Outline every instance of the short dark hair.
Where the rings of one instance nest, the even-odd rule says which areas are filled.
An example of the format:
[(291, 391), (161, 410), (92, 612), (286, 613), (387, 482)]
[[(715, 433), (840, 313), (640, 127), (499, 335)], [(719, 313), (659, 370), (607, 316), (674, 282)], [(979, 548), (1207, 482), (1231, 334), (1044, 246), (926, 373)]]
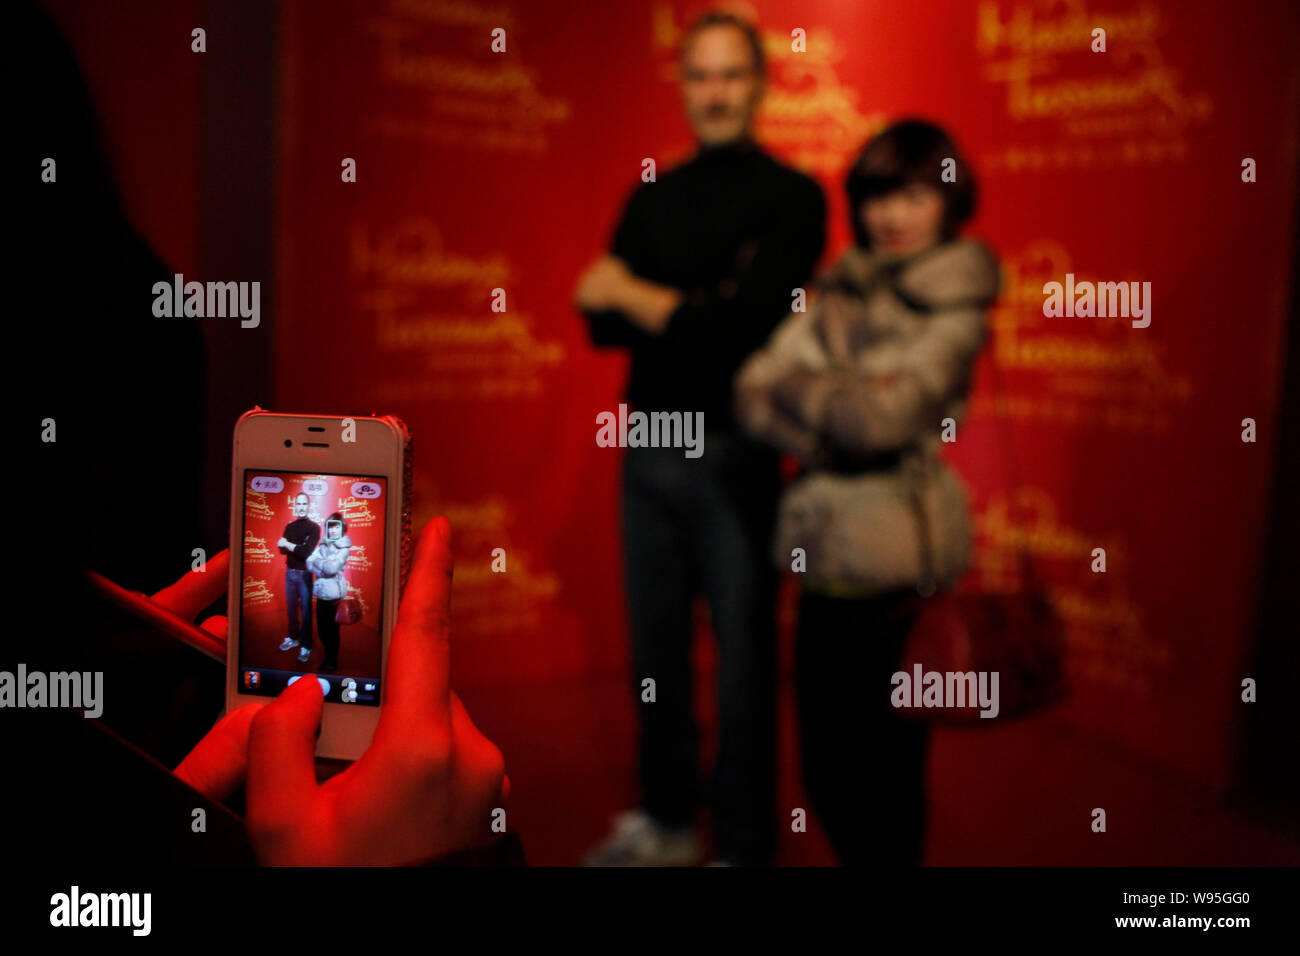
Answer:
[[(863, 202), (916, 183), (933, 186), (941, 192), (945, 208), (943, 235), (945, 240), (953, 238), (962, 224), (971, 217), (976, 207), (977, 187), (972, 170), (954, 141), (942, 127), (924, 120), (908, 119), (891, 125), (870, 140), (849, 169), (846, 180), (853, 231), (859, 247), (870, 248), (870, 237), (861, 220), (860, 210)], [(947, 183), (941, 176), (943, 161), (950, 158), (954, 161), (955, 180)]]
[(346, 534), (348, 529), (348, 525), (341, 512), (335, 512), (326, 519), (328, 524), (329, 521), (337, 520), (342, 523), (342, 533)]
[(687, 48), (697, 35), (705, 29), (718, 26), (728, 26), (740, 30), (751, 48), (756, 72), (761, 76), (766, 73), (766, 60), (760, 33), (753, 24), (739, 15), (725, 11), (715, 10), (706, 12), (693, 21), (683, 34), (679, 46), (679, 58), (684, 59)]

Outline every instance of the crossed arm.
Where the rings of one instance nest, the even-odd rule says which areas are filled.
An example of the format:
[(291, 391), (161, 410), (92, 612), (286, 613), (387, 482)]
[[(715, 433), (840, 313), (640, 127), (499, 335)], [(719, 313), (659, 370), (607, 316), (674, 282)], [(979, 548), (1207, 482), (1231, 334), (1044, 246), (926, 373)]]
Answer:
[(828, 446), (858, 457), (896, 451), (911, 445), (927, 430), (940, 428), (939, 413), (969, 379), (971, 367), (986, 335), (983, 314), (977, 307), (942, 310), (927, 316), (924, 330), (900, 349), (897, 361), (888, 374), (868, 374), (854, 367), (849, 356), (824, 349), (818, 327), (824, 319), (825, 300), (808, 313), (792, 314), (775, 333), (769, 345), (755, 354), (740, 371), (736, 383), (736, 406), (741, 422), (753, 433), (811, 463)]
[(825, 201), (820, 189), (809, 183), (807, 193), (781, 206), (759, 235), (740, 245), (735, 273), (712, 288), (679, 289), (638, 276), (638, 266), (654, 260), (654, 241), (660, 222), (653, 193), (644, 186), (631, 196), (615, 234), (611, 252), (597, 259), (581, 277), (575, 295), (575, 304), (589, 319), (593, 345), (633, 347), (657, 338), (689, 353), (715, 360), (720, 367), (734, 369), (767, 339), (788, 308), (794, 289), (807, 281), (824, 247)]

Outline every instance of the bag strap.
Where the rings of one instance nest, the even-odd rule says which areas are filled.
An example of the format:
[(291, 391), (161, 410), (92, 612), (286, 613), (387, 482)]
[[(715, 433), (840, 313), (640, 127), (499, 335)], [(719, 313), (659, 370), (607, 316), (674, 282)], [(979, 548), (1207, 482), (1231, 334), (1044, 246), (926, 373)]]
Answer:
[(910, 486), (910, 499), (918, 527), (918, 538), (920, 553), (921, 576), (916, 587), (918, 593), (923, 597), (931, 597), (938, 590), (930, 525), (924, 506), (923, 497), (925, 478), (921, 473), (922, 464), (909, 460), (903, 464), (904, 471)]
[[(996, 343), (992, 343), (989, 359), (994, 385), (994, 407), (1002, 459), (1008, 492), (1008, 519), (1013, 520), (1021, 498), (1021, 487), (1019, 461), (1009, 412), (1007, 408), (1007, 391), (1001, 367), (996, 354)], [(1027, 545), (1018, 542), (1015, 547), (1019, 561), (1023, 585), (1031, 590), (1038, 584), (1032, 556)]]
[[(1008, 517), (1012, 517), (1020, 499), (1019, 462), (1006, 405), (1007, 395), (1001, 368), (997, 360), (995, 343), (991, 343), (989, 362), (993, 373), (994, 413), (998, 423), (998, 439), (1008, 490)], [(930, 526), (923, 499), (924, 486), (928, 485), (924, 462), (904, 462), (905, 469), (910, 468), (911, 503), (918, 525), (921, 571), (917, 589), (924, 596), (931, 596), (937, 589), (933, 545)], [(907, 294), (899, 284), (902, 262), (874, 274), (873, 279), (886, 284), (905, 306), (922, 315), (927, 315), (936, 311), (932, 305)], [(1038, 581), (1027, 545), (1018, 544), (1016, 548), (1021, 568), (1023, 584), (1031, 590)], [(984, 302), (970, 301), (969, 306), (983, 308)]]
[[(1020, 498), (1020, 473), (1018, 457), (1009, 415), (1006, 407), (1007, 393), (1001, 368), (994, 348), (990, 350), (989, 360), (993, 375), (994, 408), (1000, 453), (1008, 491), (1008, 517), (1012, 520)], [(931, 596), (938, 590), (930, 523), (924, 506), (923, 493), (928, 483), (924, 462), (908, 461), (904, 467), (909, 480), (911, 505), (917, 522), (921, 570), (917, 591), (923, 596)], [(1027, 545), (1018, 542), (1015, 546), (1022, 576), (1022, 583), (1026, 590), (1033, 590), (1039, 585), (1033, 559)]]

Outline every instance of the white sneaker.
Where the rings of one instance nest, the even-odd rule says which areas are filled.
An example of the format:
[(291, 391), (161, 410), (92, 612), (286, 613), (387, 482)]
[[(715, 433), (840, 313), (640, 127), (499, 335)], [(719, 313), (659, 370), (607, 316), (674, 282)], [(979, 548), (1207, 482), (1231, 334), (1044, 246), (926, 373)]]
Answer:
[(298, 660), (301, 664), (307, 662), (310, 658), (312, 653), (312, 649), (306, 647), (302, 647), (299, 652), (298, 656)]
[(299, 646), (299, 641), (290, 637), (285, 637), (279, 647), (281, 651), (291, 650), (293, 648)]
[(613, 832), (605, 841), (587, 854), (583, 861), (584, 866), (691, 866), (697, 863), (701, 854), (701, 848), (692, 828), (675, 829), (662, 826), (639, 808), (621, 814), (615, 818)]

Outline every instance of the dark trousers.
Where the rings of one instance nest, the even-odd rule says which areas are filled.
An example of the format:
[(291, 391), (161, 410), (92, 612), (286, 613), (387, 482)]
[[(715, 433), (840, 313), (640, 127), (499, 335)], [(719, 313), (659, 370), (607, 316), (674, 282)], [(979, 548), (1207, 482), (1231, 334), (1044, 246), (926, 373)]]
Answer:
[[(779, 487), (776, 454), (742, 437), (707, 433), (701, 458), (687, 459), (680, 448), (628, 448), (624, 459), (623, 520), (633, 665), (632, 677), (640, 714), (640, 775), (644, 809), (658, 822), (673, 827), (693, 825), (700, 801), (698, 733), (692, 710), (692, 601), (697, 592), (705, 595), (718, 645), (717, 705), (718, 743), (711, 797), (717, 857), (742, 865), (770, 863), (774, 842), (774, 603), (776, 576), (768, 552)], [(655, 702), (642, 701), (644, 678), (655, 680)]]
[(337, 669), (340, 644), (340, 626), (335, 619), (339, 601), (316, 598), (317, 629), (324, 651), (323, 667)]
[(805, 592), (800, 600), (796, 652), (796, 677), (804, 783), (810, 802), (842, 864), (904, 867), (919, 865), (924, 849), (926, 810), (925, 780), (929, 730), (926, 723), (906, 719), (890, 704), (892, 674), (898, 671), (903, 646), (917, 612), (915, 591), (904, 591), (863, 599), (831, 597)]
[(309, 649), (313, 647), (312, 632), (312, 573), (306, 570), (286, 568), (285, 575), (286, 601), (288, 617), (289, 636), (299, 641), (301, 646)]

